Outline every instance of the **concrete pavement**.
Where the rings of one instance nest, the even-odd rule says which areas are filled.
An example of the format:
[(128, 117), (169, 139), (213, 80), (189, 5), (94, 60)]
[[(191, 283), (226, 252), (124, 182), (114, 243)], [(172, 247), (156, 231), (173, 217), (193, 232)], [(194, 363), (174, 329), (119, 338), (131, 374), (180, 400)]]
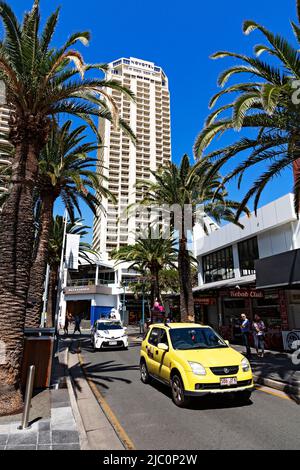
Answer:
[(74, 393), (84, 430), (87, 436), (88, 446), (89, 450), (124, 450), (125, 447), (109, 420), (102, 407), (101, 397), (97, 396), (97, 390), (92, 391), (92, 382), (90, 387), (84, 372), (83, 364), (80, 364), (80, 357), (78, 354), (78, 341), (75, 340), (70, 347), (68, 358), (68, 367), (72, 380)]
[(21, 423), (22, 415), (0, 418), (0, 450), (80, 450), (79, 437), (75, 420), (73, 414), (67, 389), (45, 391), (35, 396), (32, 402), (32, 408), (30, 414), (30, 428), (25, 430), (19, 430), (18, 428)]

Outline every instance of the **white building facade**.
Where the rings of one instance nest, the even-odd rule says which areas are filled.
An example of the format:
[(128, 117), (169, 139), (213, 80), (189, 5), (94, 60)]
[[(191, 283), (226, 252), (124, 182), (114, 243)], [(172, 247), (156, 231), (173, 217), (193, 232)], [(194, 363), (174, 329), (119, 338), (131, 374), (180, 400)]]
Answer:
[(238, 332), (237, 320), (241, 313), (246, 313), (252, 320), (257, 313), (268, 325), (268, 337), (269, 345), (280, 349), (282, 340), (282, 331), (300, 330), (300, 225), (294, 210), (293, 194), (288, 194), (261, 208), (255, 213), (240, 219), (243, 229), (233, 224), (228, 224), (220, 228), (215, 227), (207, 237), (200, 226), (196, 226), (194, 234), (194, 253), (199, 263), (199, 285), (195, 292), (195, 300), (201, 311), (203, 319), (232, 339)]
[(94, 249), (101, 253), (109, 253), (113, 250), (135, 242), (136, 235), (145, 229), (149, 222), (149, 215), (147, 210), (138, 210), (128, 214), (126, 211), (129, 206), (137, 204), (143, 197), (143, 191), (135, 188), (137, 179), (149, 180), (152, 176), (150, 170), (154, 171), (171, 160), (171, 142), (170, 97), (168, 80), (163, 70), (152, 62), (131, 58), (121, 58), (109, 64), (109, 69), (105, 78), (115, 80), (132, 91), (136, 98), (136, 103), (117, 90), (108, 90), (118, 107), (121, 116), (130, 126), (137, 138), (136, 147), (123, 131), (116, 129), (106, 120), (100, 120), (100, 131), (104, 146), (99, 152), (99, 159), (108, 182), (103, 181), (117, 200), (116, 205), (105, 199), (101, 199), (105, 212), (99, 209), (98, 216), (94, 223), (94, 238), (93, 243)]
[[(62, 290), (60, 314), (59, 315), (59, 325), (62, 329), (67, 315), (74, 317), (79, 314), (83, 322), (83, 327), (89, 328), (96, 320), (102, 317), (109, 317), (112, 310), (114, 309), (120, 319), (126, 324), (136, 318), (129, 318), (130, 311), (135, 307), (132, 303), (134, 297), (130, 289), (130, 285), (131, 281), (137, 278), (137, 274), (131, 269), (127, 262), (117, 265), (112, 261), (105, 258), (100, 258), (94, 255), (90, 255), (90, 262), (82, 261), (77, 270), (64, 269), (64, 276)], [(142, 310), (137, 305), (138, 313)]]

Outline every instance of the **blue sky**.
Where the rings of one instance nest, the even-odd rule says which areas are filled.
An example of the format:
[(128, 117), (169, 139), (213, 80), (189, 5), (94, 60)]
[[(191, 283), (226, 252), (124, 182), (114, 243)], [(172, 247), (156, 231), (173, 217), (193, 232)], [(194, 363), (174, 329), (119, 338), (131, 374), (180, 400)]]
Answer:
[[(254, 0), (250, 1), (236, 0), (218, 0), (210, 1), (188, 0), (184, 2), (177, 0), (156, 0), (140, 1), (134, 0), (106, 2), (99, 0), (59, 0), (41, 0), (43, 19), (60, 4), (62, 8), (60, 21), (55, 40), (57, 46), (73, 31), (88, 30), (93, 34), (90, 47), (82, 49), (86, 62), (109, 62), (120, 57), (132, 56), (152, 61), (163, 67), (169, 78), (171, 94), (172, 144), (173, 161), (178, 162), (184, 153), (192, 154), (193, 143), (208, 113), (208, 101), (217, 90), (217, 77), (222, 70), (233, 63), (229, 60), (212, 61), (208, 56), (217, 50), (228, 50), (250, 54), (254, 45), (261, 42), (262, 38), (258, 32), (244, 37), (241, 28), (244, 19), (253, 19), (271, 29), (292, 39), (289, 20), (296, 18), (295, 0)], [(291, 172), (287, 171), (267, 188), (260, 202), (264, 204), (290, 191), (292, 186)], [(240, 193), (233, 182), (229, 188), (231, 197), (240, 200), (256, 173), (249, 173)], [(10, 0), (9, 4), (19, 16), (31, 7), (31, 0)], [(87, 223), (92, 225), (92, 213), (83, 207), (83, 213)], [(228, 135), (221, 138), (217, 145), (222, 145), (230, 142), (233, 137)], [(58, 205), (58, 211), (63, 209)]]

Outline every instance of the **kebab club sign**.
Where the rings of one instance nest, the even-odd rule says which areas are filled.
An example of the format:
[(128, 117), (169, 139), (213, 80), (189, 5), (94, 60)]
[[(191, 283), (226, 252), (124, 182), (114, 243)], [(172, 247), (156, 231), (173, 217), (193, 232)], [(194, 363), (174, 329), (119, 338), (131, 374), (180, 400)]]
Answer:
[(220, 293), (222, 297), (223, 296), (233, 298), (252, 299), (250, 298), (257, 299), (264, 298), (264, 294), (263, 291), (258, 290), (254, 289), (232, 289), (224, 291), (225, 290)]

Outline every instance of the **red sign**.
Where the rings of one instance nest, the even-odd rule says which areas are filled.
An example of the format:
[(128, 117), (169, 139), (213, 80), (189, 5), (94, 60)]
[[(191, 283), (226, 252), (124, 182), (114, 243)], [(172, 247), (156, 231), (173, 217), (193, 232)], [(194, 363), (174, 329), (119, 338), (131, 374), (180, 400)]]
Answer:
[(206, 305), (214, 305), (216, 304), (216, 300), (215, 298), (201, 297), (199, 298), (195, 298), (194, 301), (195, 304)]

